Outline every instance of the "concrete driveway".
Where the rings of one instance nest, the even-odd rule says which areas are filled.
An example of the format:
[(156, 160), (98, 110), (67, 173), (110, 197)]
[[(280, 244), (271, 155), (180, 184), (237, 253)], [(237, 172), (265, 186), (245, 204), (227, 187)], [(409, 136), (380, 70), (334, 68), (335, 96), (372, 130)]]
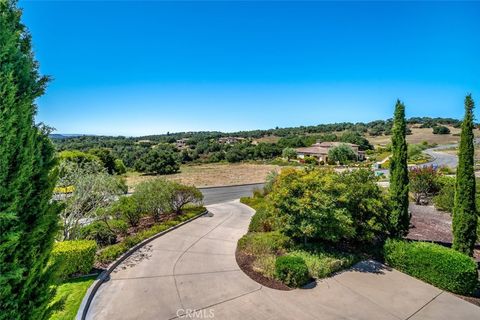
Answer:
[(366, 261), (345, 272), (318, 282), (313, 288), (288, 291), (278, 291), (264, 287), (252, 280), (239, 269), (234, 256), (237, 240), (246, 232), (253, 210), (236, 201), (207, 206), (213, 217), (202, 217), (157, 239), (119, 266), (107, 283), (103, 284), (94, 299), (88, 314), (87, 319), (243, 319), (447, 319), (480, 319), (480, 308), (443, 291), (373, 261)]

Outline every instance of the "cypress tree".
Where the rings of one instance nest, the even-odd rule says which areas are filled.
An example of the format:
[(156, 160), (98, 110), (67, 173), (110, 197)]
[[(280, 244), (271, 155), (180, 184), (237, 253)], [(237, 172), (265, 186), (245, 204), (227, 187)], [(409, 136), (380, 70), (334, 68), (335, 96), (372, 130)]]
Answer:
[(465, 115), (462, 124), (461, 138), (460, 143), (458, 156), (459, 160), (456, 177), (456, 187), (454, 203), (452, 227), (453, 231), (453, 248), (468, 255), (472, 255), (476, 239), (477, 214), (475, 198), (476, 188), (476, 184), (474, 170), (474, 137), (473, 130), (474, 126), (473, 119), (473, 114), (474, 102), (470, 94), (465, 97)]
[(408, 210), (409, 200), (408, 195), (409, 189), (409, 185), (407, 161), (407, 151), (406, 132), (407, 130), (405, 116), (405, 105), (399, 100), (397, 100), (394, 115), (392, 133), (392, 155), (390, 159), (390, 197), (392, 204), (392, 208), (390, 218), (392, 235), (397, 236), (404, 236), (408, 233), (410, 220), (410, 215)]
[(21, 22), (21, 10), (17, 8), (17, 0), (0, 0), (0, 311), (0, 319), (42, 319), (48, 316), (48, 305), (54, 293), (51, 287), (53, 277), (52, 268), (48, 268), (48, 262), (58, 224), (58, 209), (51, 201), (52, 191), (56, 180), (54, 150), (48, 136), (48, 130), (34, 124), (36, 110), (35, 99), (43, 94), (49, 77), (41, 76), (31, 46), (31, 38), (26, 28)]

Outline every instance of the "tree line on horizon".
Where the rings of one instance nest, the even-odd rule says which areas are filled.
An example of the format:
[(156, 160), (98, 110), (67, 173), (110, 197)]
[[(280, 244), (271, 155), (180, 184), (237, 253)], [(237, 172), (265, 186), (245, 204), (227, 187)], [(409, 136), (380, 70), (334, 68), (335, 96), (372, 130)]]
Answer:
[[(308, 126), (286, 127), (283, 128), (277, 127), (269, 129), (245, 130), (233, 132), (209, 131), (176, 132), (171, 133), (136, 136), (129, 137), (120, 135), (114, 136), (86, 134), (51, 134), (50, 136), (57, 144), (61, 145), (63, 140), (94, 140), (116, 139), (120, 141), (127, 140), (141, 141), (142, 140), (149, 140), (157, 142), (172, 143), (180, 139), (190, 139), (194, 140), (201, 139), (215, 139), (232, 136), (255, 139), (261, 138), (267, 136), (287, 137), (296, 135), (317, 134), (338, 132), (345, 131), (352, 131), (373, 136), (386, 135), (391, 135), (393, 119), (377, 120), (367, 122), (344, 122), (323, 124)], [(433, 128), (436, 126), (451, 126), (456, 128), (460, 128), (461, 120), (447, 117), (412, 117), (405, 120), (407, 124), (417, 124), (421, 128)], [(407, 128), (407, 134), (411, 133)]]
[[(124, 164), (126, 168), (132, 169), (142, 172), (173, 173), (177, 171), (179, 163), (212, 163), (224, 161), (232, 163), (248, 160), (271, 160), (281, 156), (284, 149), (289, 148), (308, 147), (316, 142), (333, 141), (358, 144), (361, 150), (372, 150), (373, 147), (365, 136), (365, 132), (379, 132), (390, 135), (393, 121), (389, 120), (385, 121), (380, 120), (364, 124), (343, 123), (315, 126), (316, 130), (305, 130), (306, 127), (275, 129), (276, 131), (289, 130), (289, 135), (278, 135), (278, 140), (273, 142), (257, 140), (257, 136), (264, 137), (274, 133), (267, 130), (247, 131), (239, 133), (228, 134), (217, 132), (207, 132), (181, 133), (135, 137), (85, 136), (53, 138), (52, 139), (58, 151), (76, 150), (88, 153), (92, 150), (102, 150)], [(458, 126), (458, 120), (447, 118), (434, 118), (425, 117), (408, 119), (405, 123), (414, 123), (423, 127), (432, 127), (435, 133), (443, 134), (449, 133), (449, 129), (442, 125)], [(242, 142), (231, 144), (221, 144), (218, 139), (228, 136), (244, 138)], [(173, 170), (162, 170), (155, 165), (156, 160), (160, 163), (164, 163)], [(181, 139), (186, 139), (185, 147), (181, 148), (176, 147), (175, 143)], [(408, 126), (405, 133), (410, 134)]]

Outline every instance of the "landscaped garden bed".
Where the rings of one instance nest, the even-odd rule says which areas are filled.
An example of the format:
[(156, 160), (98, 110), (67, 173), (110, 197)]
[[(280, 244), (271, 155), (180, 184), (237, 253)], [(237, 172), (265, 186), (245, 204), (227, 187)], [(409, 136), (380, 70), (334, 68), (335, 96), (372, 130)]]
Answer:
[(141, 242), (155, 235), (192, 218), (206, 211), (204, 207), (201, 206), (186, 208), (182, 215), (171, 215), (162, 220), (157, 223), (149, 224), (149, 227), (141, 229), (137, 229), (137, 232), (129, 235), (121, 239), (121, 241), (115, 244), (103, 248), (97, 253), (94, 266), (102, 268), (106, 267), (129, 249)]
[[(351, 266), (359, 260), (373, 258), (386, 263), (399, 270), (445, 290), (449, 291), (470, 302), (478, 304), (478, 284), (477, 265), (473, 259), (450, 248), (431, 243), (390, 239), (389, 202), (388, 196), (376, 185), (376, 180), (369, 172), (361, 170), (354, 172), (335, 173), (327, 170), (287, 170), (267, 181), (265, 190), (257, 190), (252, 198), (241, 198), (241, 202), (254, 208), (256, 212), (251, 220), (248, 233), (238, 241), (236, 256), (239, 266), (248, 276), (265, 286), (281, 290), (290, 290), (296, 287), (300, 287), (315, 279), (325, 278)], [(414, 234), (421, 240), (439, 240), (422, 238), (420, 225), (415, 211), (412, 220), (415, 229), (411, 230), (409, 237)]]
[[(95, 277), (123, 254), (143, 241), (204, 213), (206, 209), (201, 205), (202, 195), (196, 188), (160, 179), (144, 182), (138, 186), (134, 194), (130, 196), (122, 196), (108, 205), (98, 207), (92, 216), (96, 219), (80, 228), (72, 228), (68, 233), (73, 240), (66, 240), (55, 243), (51, 258), (51, 264), (56, 267), (57, 274), (60, 281), (56, 286), (57, 292), (56, 298), (50, 303), (54, 312), (51, 319), (74, 319), (76, 313), (86, 291)], [(95, 199), (96, 193), (90, 192), (86, 200)], [(97, 192), (103, 193), (102, 187), (97, 187)], [(93, 277), (81, 277), (93, 274)], [(81, 204), (85, 203), (81, 197)], [(72, 201), (76, 200), (74, 194)]]
[[(376, 244), (382, 236), (382, 222), (385, 218), (386, 211), (382, 204), (383, 194), (371, 172), (362, 169), (352, 172), (337, 173), (322, 169), (292, 170), (286, 169), (278, 176), (272, 176), (263, 190), (257, 190), (252, 198), (242, 198), (241, 202), (250, 206), (256, 210), (249, 226), (249, 232), (239, 240), (236, 255), (237, 261), (242, 270), (253, 279), (265, 286), (282, 290), (288, 290), (295, 287), (300, 287), (316, 279), (324, 278), (351, 266), (362, 257), (371, 257), (372, 250), (368, 254), (359, 249), (366, 244)], [(321, 200), (328, 202), (329, 207), (318, 206)], [(362, 211), (362, 208), (369, 208), (369, 212)], [(342, 192), (346, 196), (337, 198)]]

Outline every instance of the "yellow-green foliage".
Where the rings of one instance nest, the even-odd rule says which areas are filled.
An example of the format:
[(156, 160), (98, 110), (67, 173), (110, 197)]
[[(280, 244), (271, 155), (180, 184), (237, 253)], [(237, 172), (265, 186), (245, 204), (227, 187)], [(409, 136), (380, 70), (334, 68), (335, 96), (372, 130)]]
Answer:
[(50, 304), (55, 310), (48, 320), (74, 320), (83, 298), (86, 292), (96, 277), (89, 277), (87, 278), (80, 278), (68, 281), (61, 284), (56, 288), (56, 294), (54, 299)]
[(258, 256), (254, 261), (252, 266), (254, 270), (260, 273), (266, 277), (272, 279), (275, 277), (275, 268), (276, 256), (272, 254), (268, 254), (266, 255)]
[(264, 205), (265, 201), (266, 201), (264, 197), (242, 197), (240, 200), (240, 202), (251, 207), (256, 210), (263, 205)]
[(339, 253), (335, 254), (323, 252), (310, 252), (303, 250), (296, 250), (289, 253), (288, 252), (288, 256), (298, 257), (302, 258), (305, 262), (308, 268), (310, 277), (319, 279), (327, 277), (340, 270), (350, 267), (355, 261), (355, 256), (350, 254), (341, 254)]
[(284, 252), (291, 244), (291, 240), (286, 236), (279, 232), (275, 231), (273, 232), (251, 232), (243, 236), (238, 242), (238, 249), (247, 254), (251, 255), (255, 255), (276, 254)]
[(372, 172), (368, 170), (361, 169), (350, 172), (339, 173), (329, 170), (301, 170), (285, 169), (279, 176), (271, 192), (267, 197), (282, 223), (282, 231), (293, 238), (301, 240), (317, 239), (333, 242), (349, 239), (367, 242), (383, 236), (386, 229), (386, 217), (388, 210), (388, 204)]
[(64, 241), (55, 243), (51, 256), (52, 262), (56, 265), (58, 265), (58, 271), (59, 277), (64, 278), (68, 277), (70, 275), (79, 273), (84, 274), (88, 273), (93, 267), (94, 260), (97, 247), (96, 242), (92, 240), (80, 240), (76, 241)]

